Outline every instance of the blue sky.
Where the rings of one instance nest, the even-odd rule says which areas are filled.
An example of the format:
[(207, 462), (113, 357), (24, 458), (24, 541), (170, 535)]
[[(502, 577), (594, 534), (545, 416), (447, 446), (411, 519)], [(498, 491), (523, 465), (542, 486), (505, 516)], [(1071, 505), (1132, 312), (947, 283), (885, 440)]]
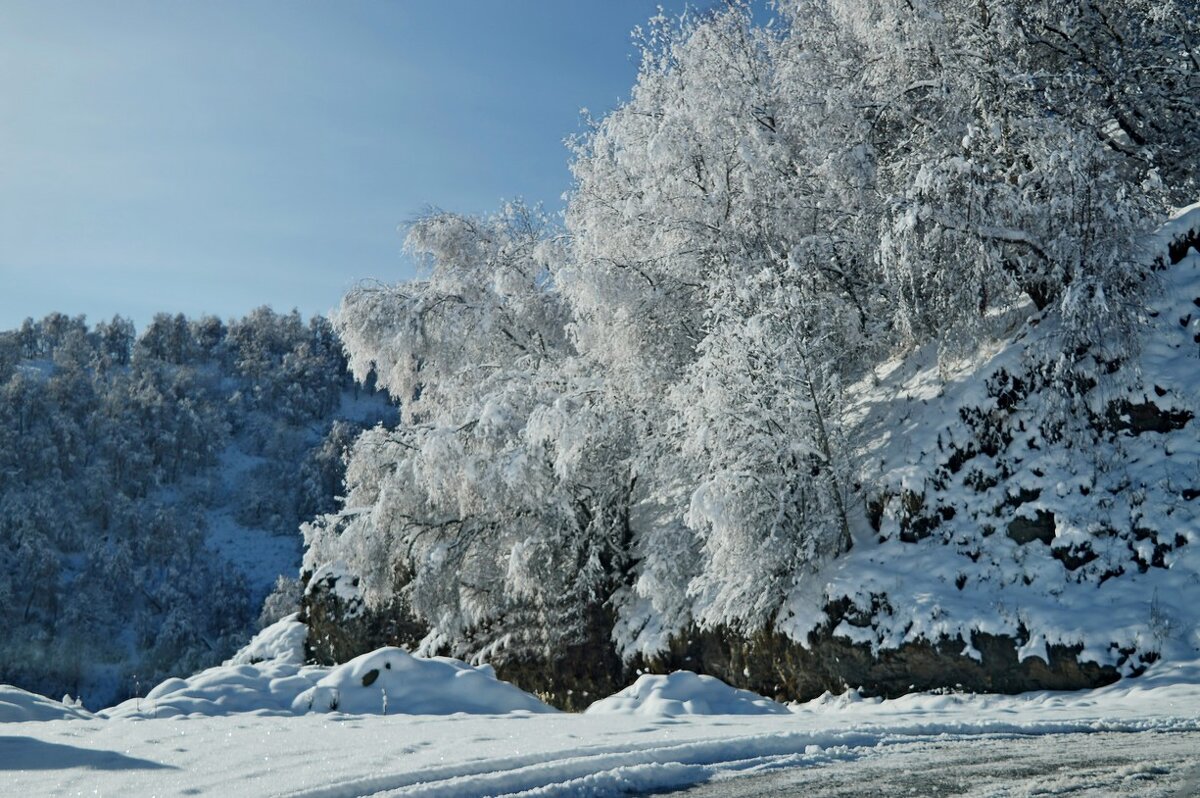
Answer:
[[(521, 197), (557, 210), (570, 183), (564, 137), (579, 131), (579, 108), (603, 113), (628, 93), (637, 69), (629, 31), (655, 13), (656, 3), (633, 0), (353, 0), (119, 0), (6, 0), (0, 7), (0, 319), (0, 330), (55, 310), (99, 320), (120, 312), (142, 325), (157, 311), (239, 315), (261, 304), (308, 313), (328, 311), (357, 279), (400, 280), (413, 274), (401, 253), (399, 226), (430, 206), (471, 213), (488, 212), (506, 198)], [(669, 14), (684, 9), (681, 1), (661, 3)]]

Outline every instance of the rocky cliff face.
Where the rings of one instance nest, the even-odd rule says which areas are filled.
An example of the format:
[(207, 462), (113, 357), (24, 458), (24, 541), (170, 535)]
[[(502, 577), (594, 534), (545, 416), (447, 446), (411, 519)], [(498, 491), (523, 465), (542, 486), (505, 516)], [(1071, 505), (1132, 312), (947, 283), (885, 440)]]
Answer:
[[(979, 657), (966, 656), (967, 645), (960, 639), (918, 640), (882, 652), (831, 633), (845, 608), (829, 607), (832, 622), (802, 644), (781, 632), (769, 631), (746, 637), (728, 629), (695, 630), (671, 639), (668, 649), (654, 656), (622, 660), (602, 625), (593, 625), (593, 634), (587, 639), (544, 658), (525, 657), (492, 661), (498, 676), (566, 711), (578, 711), (633, 682), (640, 673), (691, 670), (716, 676), (726, 683), (783, 701), (806, 701), (827, 692), (840, 693), (853, 688), (868, 696), (895, 697), (909, 692), (943, 688), (957, 691), (1015, 693), (1041, 689), (1072, 690), (1102, 686), (1121, 678), (1118, 668), (1079, 660), (1082, 646), (1048, 646), (1047, 657), (1018, 658), (1024, 639), (983, 633), (973, 635), (969, 644)], [(420, 643), (421, 627), (400, 608), (355, 611), (345, 618), (347, 604), (328, 590), (309, 592), (302, 618), (310, 627), (307, 649), (309, 660), (322, 664), (342, 662), (386, 644), (413, 649)]]

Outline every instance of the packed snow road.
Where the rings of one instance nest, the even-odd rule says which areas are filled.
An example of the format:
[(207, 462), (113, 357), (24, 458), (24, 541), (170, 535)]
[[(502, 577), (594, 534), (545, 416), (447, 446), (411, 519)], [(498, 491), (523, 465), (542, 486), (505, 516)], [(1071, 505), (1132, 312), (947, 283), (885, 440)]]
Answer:
[(680, 798), (885, 798), (897, 796), (975, 796), (991, 798), (1037, 796), (1180, 798), (1200, 796), (1200, 732), (1166, 733), (1144, 732), (1132, 734), (1106, 733), (1055, 735), (1035, 737), (1010, 736), (906, 742), (873, 748), (849, 750), (843, 757), (809, 767), (789, 767), (786, 762), (761, 765), (736, 775), (730, 770), (701, 785), (667, 793)]

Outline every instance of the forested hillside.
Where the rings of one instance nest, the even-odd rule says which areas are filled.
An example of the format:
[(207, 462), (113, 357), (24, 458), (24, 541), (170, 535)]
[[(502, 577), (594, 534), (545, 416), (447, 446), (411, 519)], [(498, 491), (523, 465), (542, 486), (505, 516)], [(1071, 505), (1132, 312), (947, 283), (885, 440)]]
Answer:
[[(292, 609), (299, 594), (293, 583), (300, 556), (299, 520), (333, 509), (342, 479), (342, 450), (361, 428), (394, 414), (380, 396), (361, 390), (349, 379), (340, 344), (327, 320), (259, 309), (239, 321), (160, 315), (138, 336), (131, 321), (118, 317), (89, 327), (83, 319), (55, 314), (0, 335), (0, 639), (0, 680), (51, 695), (80, 695), (89, 706), (104, 706), (168, 675), (185, 674), (220, 661), (241, 645), (264, 611), (266, 621)], [(265, 611), (262, 604), (280, 574), (285, 577)]]
[[(306, 526), (311, 653), (338, 660), (388, 641), (498, 664), (503, 674), (571, 706), (573, 691), (620, 687), (638, 663), (706, 670), (759, 691), (797, 699), (857, 679), (883, 692), (942, 683), (1001, 689), (1090, 684), (1133, 671), (1184, 639), (1166, 595), (1196, 582), (1194, 494), (1194, 357), (1194, 257), (1187, 258), (1193, 214), (1156, 239), (1159, 224), (1200, 194), (1200, 16), (1191, 0), (1091, 0), (1084, 2), (945, 0), (784, 0), (768, 27), (738, 3), (680, 21), (657, 18), (641, 33), (642, 65), (630, 99), (573, 143), (573, 186), (562, 228), (517, 205), (484, 219), (436, 213), (412, 225), (407, 244), (429, 267), (419, 282), (356, 289), (335, 319), (357, 375), (372, 373), (405, 410), (401, 427), (368, 431), (352, 447), (345, 507)], [(1101, 622), (1110, 602), (1125, 608), (1115, 629)]]

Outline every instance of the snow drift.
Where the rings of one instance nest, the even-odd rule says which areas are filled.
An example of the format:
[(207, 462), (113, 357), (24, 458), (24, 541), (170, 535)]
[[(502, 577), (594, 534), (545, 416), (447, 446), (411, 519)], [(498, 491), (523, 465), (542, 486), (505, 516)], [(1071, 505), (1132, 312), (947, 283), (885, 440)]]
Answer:
[(297, 695), (291, 709), (298, 714), (310, 711), (338, 711), (355, 714), (387, 714), (391, 713), (437, 715), (458, 713), (497, 714), (517, 711), (534, 712), (551, 712), (555, 710), (511, 684), (496, 679), (490, 666), (475, 667), (457, 660), (440, 657), (426, 659), (415, 657), (398, 648), (386, 647), (360, 656), (331, 670), (310, 688)]
[(0, 685), (0, 723), (15, 723), (35, 721), (66, 720), (85, 720), (93, 717), (89, 712), (73, 705), (61, 702), (8, 685)]
[(585, 712), (592, 714), (619, 714), (664, 716), (728, 714), (732, 715), (785, 714), (789, 711), (786, 706), (749, 691), (735, 688), (714, 677), (686, 671), (677, 671), (667, 675), (644, 674), (632, 685), (612, 696), (595, 702)]
[[(476, 667), (450, 658), (417, 658), (398, 648), (381, 648), (333, 668), (302, 665), (305, 628), (291, 615), (262, 631), (230, 661), (185, 678), (171, 678), (159, 684), (142, 697), (131, 699), (99, 714), (108, 718), (158, 718), (188, 716), (220, 716), (240, 714), (288, 716), (312, 711), (357, 714), (401, 714), (444, 715), (457, 713), (488, 714), (555, 711), (535, 697), (506, 682), (497, 679), (489, 665)], [(35, 695), (47, 706), (37, 705), (38, 717), (13, 719), (41, 719), (56, 709), (61, 713), (70, 709)], [(4, 702), (0, 694), (0, 720), (4, 719)], [(34, 706), (32, 699), (24, 698), (21, 706)]]
[(264, 628), (231, 658), (223, 664), (228, 665), (254, 664), (259, 662), (270, 661), (299, 665), (303, 663), (305, 655), (304, 646), (308, 633), (308, 627), (298, 620), (298, 613), (294, 613)]

